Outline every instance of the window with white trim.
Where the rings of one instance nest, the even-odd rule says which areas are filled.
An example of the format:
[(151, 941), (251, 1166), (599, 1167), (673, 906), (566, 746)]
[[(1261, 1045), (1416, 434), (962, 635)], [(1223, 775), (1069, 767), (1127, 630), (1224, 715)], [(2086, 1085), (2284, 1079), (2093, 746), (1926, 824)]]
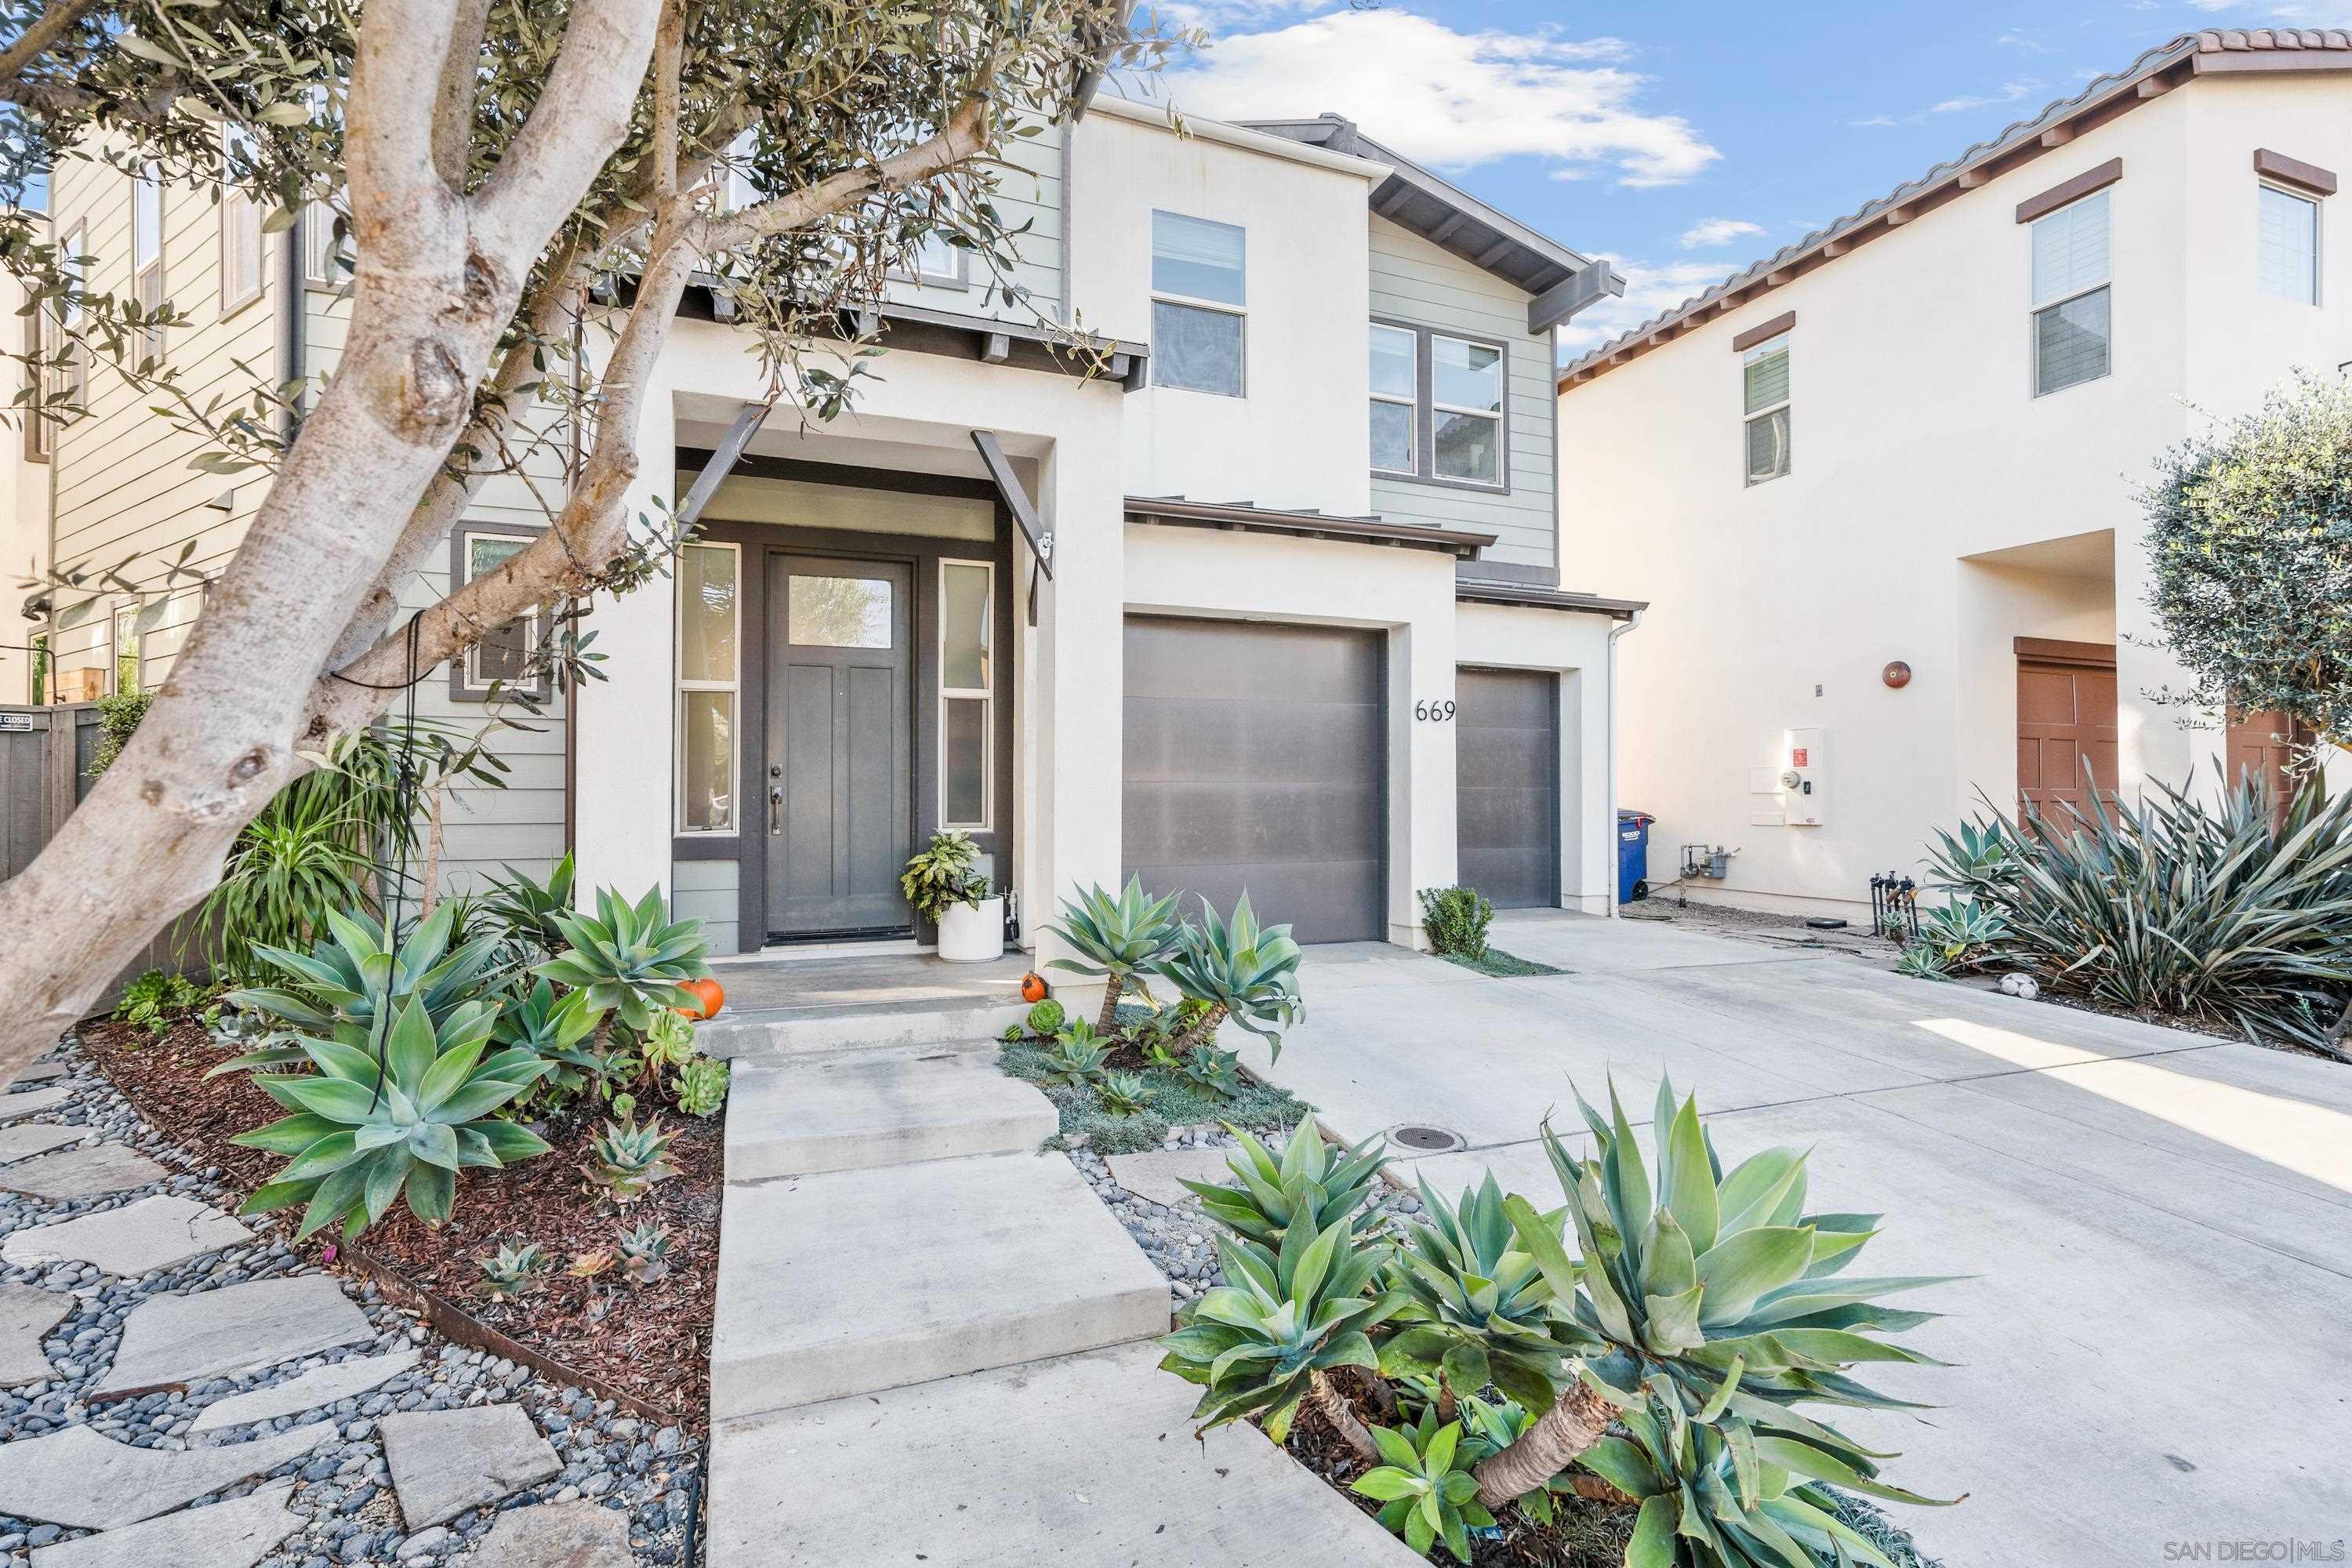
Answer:
[(1506, 354), (1501, 345), (1433, 333), (1430, 337), (1431, 384), (1430, 416), (1433, 476), (1438, 479), (1489, 486), (1502, 485)]
[(141, 606), (135, 602), (116, 606), (110, 615), (110, 639), (114, 694), (135, 695), (142, 689)]
[(1742, 356), (1745, 481), (1750, 486), (1785, 476), (1790, 469), (1790, 345), (1788, 334), (1783, 333), (1748, 349)]
[(678, 832), (686, 834), (732, 834), (738, 831), (738, 719), (740, 655), (740, 548), (734, 544), (696, 543), (680, 548), (676, 575), (677, 584), (677, 707), (675, 728)]
[(219, 205), (221, 240), (221, 311), (225, 317), (260, 298), (264, 288), (263, 215), (260, 204), (247, 189), (243, 182), (254, 166), (255, 147), (250, 132), (240, 126), (227, 125), (223, 132), (224, 185)]
[[(495, 684), (501, 694), (520, 690), (541, 701), (548, 698), (551, 683), (548, 672), (530, 670), (543, 630), (542, 617), (535, 612), (488, 631), (459, 658), (453, 669), (452, 700), (488, 701)], [(464, 525), (457, 530), (453, 554), (452, 588), (460, 587), (489, 573), (526, 549), (536, 533)]]
[(2318, 304), (2318, 279), (2320, 205), (2315, 199), (2264, 182), (2258, 186), (2258, 285), (2261, 292), (2301, 304)]
[(1418, 388), (1419, 339), (1412, 330), (1375, 322), (1370, 327), (1370, 465), (1375, 470), (1403, 475), (1417, 475)]
[[(162, 311), (164, 303), (163, 192), (158, 166), (148, 163), (134, 179), (131, 229), (134, 297), (143, 317), (152, 318)], [(142, 358), (161, 363), (164, 350), (163, 328), (151, 324), (144, 326), (141, 333)]]
[(993, 564), (983, 561), (944, 559), (940, 560), (940, 790), (939, 817), (941, 828), (985, 832), (992, 824), (994, 781), (992, 689)]
[(2033, 220), (2032, 226), (2032, 268), (2034, 395), (2044, 395), (2105, 376), (2112, 369), (2111, 265), (2109, 193), (2103, 190)]
[(1155, 209), (1152, 215), (1152, 335), (1150, 374), (1153, 385), (1236, 397), (1245, 396), (1246, 289), (1245, 285), (1245, 231), (1238, 226)]

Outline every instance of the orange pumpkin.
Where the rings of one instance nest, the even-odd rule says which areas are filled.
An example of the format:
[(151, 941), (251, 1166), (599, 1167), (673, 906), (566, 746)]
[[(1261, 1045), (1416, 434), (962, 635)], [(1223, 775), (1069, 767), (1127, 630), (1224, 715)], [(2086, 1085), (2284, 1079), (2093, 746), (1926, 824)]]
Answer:
[(1024, 1001), (1033, 1005), (1045, 999), (1049, 990), (1048, 984), (1041, 974), (1034, 970), (1025, 973), (1022, 983), (1021, 994)]
[(682, 988), (694, 997), (699, 1005), (698, 1011), (681, 1006), (676, 1010), (685, 1016), (699, 1020), (707, 1020), (716, 1016), (723, 1006), (725, 996), (723, 988), (715, 978), (704, 977), (687, 982)]

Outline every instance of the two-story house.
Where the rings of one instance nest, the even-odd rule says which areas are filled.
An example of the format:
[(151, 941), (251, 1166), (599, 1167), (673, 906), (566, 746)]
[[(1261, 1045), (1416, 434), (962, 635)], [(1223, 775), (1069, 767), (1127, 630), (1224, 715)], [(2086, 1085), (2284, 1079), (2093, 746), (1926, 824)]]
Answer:
[[(1618, 283), (1605, 267), (1496, 212), (1332, 118), (1234, 127), (1103, 98), (1078, 121), (1016, 141), (999, 201), (1017, 236), (1017, 308), (943, 246), (879, 302), (887, 353), (851, 412), (829, 422), (751, 411), (769, 391), (748, 335), (707, 290), (690, 291), (647, 396), (633, 512), (695, 497), (700, 531), (677, 559), (674, 592), (650, 588), (592, 607), (609, 678), (559, 703), (540, 731), (499, 737), (511, 787), (453, 791), (443, 810), (449, 879), (575, 851), (590, 883), (663, 887), (730, 952), (814, 942), (920, 942), (897, 881), (904, 859), (939, 828), (970, 833), (1034, 931), (1074, 883), (1142, 879), (1229, 906), (1241, 891), (1306, 940), (1418, 940), (1417, 889), (1470, 880), (1504, 903), (1605, 911), (1612, 888), (1611, 689), (1615, 643), (1641, 606), (1561, 586), (1552, 328)], [(318, 234), (266, 245), (246, 214), (82, 165), (59, 179), (58, 218), (103, 286), (154, 288), (192, 317), (164, 346), (209, 387), (231, 362), (330, 369), (342, 319)], [(259, 489), (191, 475), (186, 440), (139, 413), (127, 389), (98, 387), (89, 414), (58, 432), (58, 560), (198, 542), (200, 564), (231, 551)], [(85, 683), (161, 679), (202, 591), (180, 612), (96, 616), (66, 634), (63, 662)], [(405, 588), (417, 603), (512, 551), (542, 521), (523, 490), (493, 485), (452, 538), (446, 569)], [(464, 723), (525, 626), (431, 684), (425, 710)], [(1105, 348), (1105, 373), (1079, 374), (1056, 336), (1080, 322)]]
[(2182, 37), (1565, 367), (1559, 382), (1566, 531), (1582, 573), (1658, 605), (1622, 662), (1622, 779), (1625, 804), (1656, 815), (1652, 881), (1675, 877), (1679, 844), (1731, 849), (1726, 875), (1687, 882), (1694, 896), (1852, 915), (1876, 871), (1914, 870), (1931, 831), (1983, 808), (2083, 799), (2086, 767), (2102, 792), (2213, 777), (2211, 762), (2278, 763), (2271, 717), (2205, 715), (2156, 700), (2183, 681), (2148, 608), (2140, 489), (2159, 456), (2213, 418), (2246, 410), (2299, 367), (2333, 374), (2352, 357), (2352, 247), (2333, 242), (2339, 171), (2352, 159), (2352, 40), (2342, 32), (2206, 32)]

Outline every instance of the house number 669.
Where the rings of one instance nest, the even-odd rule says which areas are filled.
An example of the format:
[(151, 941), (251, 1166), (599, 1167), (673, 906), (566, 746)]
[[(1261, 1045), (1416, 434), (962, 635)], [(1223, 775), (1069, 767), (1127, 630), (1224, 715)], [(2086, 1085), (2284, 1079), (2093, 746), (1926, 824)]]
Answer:
[(1416, 704), (1415, 716), (1417, 721), (1431, 722), (1445, 722), (1453, 720), (1455, 713), (1455, 702), (1451, 700), (1433, 701), (1424, 700)]

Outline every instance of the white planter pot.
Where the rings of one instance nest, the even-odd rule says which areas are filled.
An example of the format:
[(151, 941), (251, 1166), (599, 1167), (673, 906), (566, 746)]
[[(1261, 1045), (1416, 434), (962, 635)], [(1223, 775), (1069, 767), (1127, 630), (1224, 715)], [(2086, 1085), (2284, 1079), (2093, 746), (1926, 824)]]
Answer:
[(945, 908), (939, 918), (937, 952), (941, 961), (959, 963), (978, 963), (993, 961), (1003, 955), (1004, 911), (1002, 895), (982, 900), (976, 905), (959, 902)]

